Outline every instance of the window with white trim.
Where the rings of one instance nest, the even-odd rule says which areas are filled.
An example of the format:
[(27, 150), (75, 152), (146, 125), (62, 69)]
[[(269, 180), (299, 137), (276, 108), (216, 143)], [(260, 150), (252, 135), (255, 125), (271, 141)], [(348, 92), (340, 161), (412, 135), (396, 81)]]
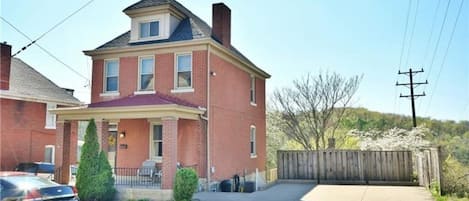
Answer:
[(140, 31), (139, 35), (141, 39), (142, 38), (154, 37), (159, 36), (159, 21), (150, 21), (152, 22), (147, 22), (139, 23)]
[(250, 155), (252, 158), (257, 156), (256, 149), (256, 127), (252, 125), (251, 124), (250, 131)]
[(192, 54), (190, 53), (186, 53), (184, 54), (180, 54), (176, 55), (176, 87), (177, 89), (186, 88), (192, 88)]
[(150, 138), (150, 148), (151, 152), (150, 155), (151, 159), (160, 160), (162, 159), (163, 152), (162, 145), (163, 147), (163, 143), (162, 134), (163, 136), (162, 129), (162, 125), (152, 125), (151, 133)]
[(54, 163), (55, 155), (55, 146), (53, 145), (47, 145), (45, 146), (44, 157), (44, 162), (53, 163)]
[(104, 78), (104, 92), (117, 92), (118, 90), (119, 69), (119, 61), (117, 60), (105, 60)]
[(58, 108), (56, 107), (58, 106), (54, 103), (47, 103), (46, 110), (46, 117), (45, 128), (48, 129), (55, 129), (56, 127), (56, 115), (51, 113), (49, 110)]
[(250, 84), (250, 101), (253, 105), (254, 104), (256, 103), (256, 97), (255, 84), (256, 80), (254, 75), (251, 75)]
[(139, 81), (138, 85), (139, 87), (139, 91), (150, 91), (154, 90), (154, 58), (152, 57), (143, 57), (139, 58)]

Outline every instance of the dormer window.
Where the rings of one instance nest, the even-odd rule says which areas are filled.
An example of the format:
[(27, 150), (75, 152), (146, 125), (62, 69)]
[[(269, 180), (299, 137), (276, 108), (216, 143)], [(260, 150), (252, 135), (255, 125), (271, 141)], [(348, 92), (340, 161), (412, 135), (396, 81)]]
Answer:
[(140, 28), (140, 38), (144, 38), (153, 37), (159, 36), (159, 21), (152, 21), (150, 22), (144, 22), (139, 24)]

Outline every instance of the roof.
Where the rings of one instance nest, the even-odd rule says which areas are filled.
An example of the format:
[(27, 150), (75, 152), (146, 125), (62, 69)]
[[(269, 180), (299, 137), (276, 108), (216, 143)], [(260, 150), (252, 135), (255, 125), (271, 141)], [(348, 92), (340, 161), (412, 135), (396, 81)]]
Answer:
[(117, 99), (107, 101), (92, 103), (88, 105), (88, 108), (116, 107), (134, 106), (153, 105), (177, 105), (195, 108), (198, 108), (198, 105), (189, 102), (175, 97), (163, 94), (159, 92), (154, 93), (156, 94), (133, 95)]
[[(142, 0), (124, 9), (123, 12), (126, 12), (143, 8), (165, 5), (169, 4), (170, 5), (176, 8), (187, 17), (180, 22), (178, 26), (168, 39), (142, 42), (129, 43), (130, 39), (130, 30), (122, 34), (108, 42), (98, 47), (93, 51), (135, 46), (147, 44), (158, 44), (170, 42), (185, 41), (196, 39), (212, 39), (217, 42), (221, 44), (219, 40), (218, 40), (212, 36), (212, 28), (208, 24), (178, 2), (174, 0)], [(229, 49), (230, 52), (241, 59), (245, 61), (250, 65), (258, 67), (239, 51), (235, 47), (231, 46)], [(271, 77), (266, 73), (266, 77)], [(257, 69), (262, 72), (264, 72), (260, 69)]]
[(11, 57), (10, 82), (9, 90), (2, 90), (0, 94), (3, 97), (8, 97), (26, 99), (35, 101), (40, 102), (55, 102), (59, 104), (68, 105), (80, 105), (81, 103), (78, 99), (71, 95), (64, 89), (58, 86), (57, 85), (20, 59), (19, 58)]

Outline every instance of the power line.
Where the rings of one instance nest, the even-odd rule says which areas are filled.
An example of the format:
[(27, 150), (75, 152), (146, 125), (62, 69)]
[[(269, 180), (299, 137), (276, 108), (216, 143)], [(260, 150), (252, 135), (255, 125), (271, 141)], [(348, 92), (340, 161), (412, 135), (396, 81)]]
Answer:
[(438, 0), (438, 2), (434, 12), (432, 23), (430, 31), (430, 34), (427, 40), (426, 45), (424, 57), (423, 62), (425, 62), (427, 58), (428, 54), (430, 48), (429, 48), (431, 40), (433, 36), (434, 31), (434, 27), (436, 23), (436, 19), (440, 5), (441, 1), (442, 0)]
[(409, 59), (412, 47), (412, 42), (415, 29), (417, 17), (418, 16), (419, 0), (417, 0), (416, 5), (414, 17), (412, 26), (410, 38), (409, 42), (409, 46), (407, 54), (405, 66), (409, 65), (408, 64)]
[(431, 72), (432, 68), (436, 55), (436, 53), (438, 49), (440, 41), (444, 27), (444, 26), (446, 22), (448, 12), (451, 1), (452, 0), (448, 0), (448, 2), (446, 8), (445, 13), (442, 24), (440, 28), (440, 29), (437, 41), (435, 48), (433, 52), (432, 58), (429, 67), (429, 71), (427, 76), (427, 80), (428, 79)]
[[(403, 54), (405, 49), (405, 44), (407, 36), (407, 33), (409, 21), (410, 12), (411, 8), (411, 4), (412, 0), (409, 0), (408, 8), (407, 13), (406, 19), (405, 28), (404, 34), (402, 42), (401, 51), (399, 60), (398, 71), (402, 70), (401, 69), (402, 61)], [(396, 111), (396, 107), (397, 97), (396, 98), (397, 90), (397, 85), (395, 88), (395, 93), (393, 97), (394, 97), (394, 112)], [(396, 75), (396, 79), (397, 81), (397, 77)]]
[(432, 90), (433, 93), (431, 93), (430, 98), (425, 114), (427, 114), (430, 106), (431, 104), (432, 98), (436, 91), (438, 84), (439, 78), (440, 76), (446, 60), (453, 38), (457, 25), (462, 9), (464, 2), (464, 0), (461, 0), (461, 2), (459, 6), (457, 15), (453, 25), (452, 32), (451, 32), (447, 47), (446, 47), (442, 62), (440, 66), (434, 86)]
[[(48, 30), (41, 35), (35, 40), (31, 40), (31, 43), (30, 43), (22, 48), (16, 53), (12, 56), (15, 56), (26, 49), (27, 48), (39, 40), (47, 34), (62, 24), (71, 17), (93, 2), (95, 0), (91, 0), (89, 1), (78, 9), (66, 17), (62, 20), (60, 21)], [(11, 25), (10, 22), (9, 24)]]
[[(87, 77), (83, 75), (71, 67), (47, 50), (40, 45), (35, 41), (34, 41), (28, 36), (7, 20), (4, 18), (0, 16), (0, 20), (1, 19), (9, 25), (16, 31), (22, 35), (26, 38), (32, 42), (28, 44), (28, 45), (22, 48), (23, 50), (30, 46), (30, 45), (34, 44), (37, 46), (47, 54), (53, 58), (57, 61), (62, 64), (70, 70), (74, 72), (76, 74), (83, 78), (88, 82), (90, 81)], [(12, 56), (12, 57), (16, 55), (16, 54)]]

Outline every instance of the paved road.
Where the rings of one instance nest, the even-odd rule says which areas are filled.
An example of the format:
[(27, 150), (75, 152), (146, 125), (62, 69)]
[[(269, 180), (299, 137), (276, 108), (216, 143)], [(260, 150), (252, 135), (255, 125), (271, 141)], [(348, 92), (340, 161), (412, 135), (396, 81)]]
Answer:
[(195, 194), (197, 195), (193, 196), (201, 201), (411, 201), (434, 201), (430, 194), (424, 187), (411, 187), (389, 186), (371, 186), (349, 185), (318, 185), (316, 186), (312, 184), (278, 184), (264, 191), (260, 191), (253, 193), (223, 193), (219, 192), (213, 193), (204, 192)]

